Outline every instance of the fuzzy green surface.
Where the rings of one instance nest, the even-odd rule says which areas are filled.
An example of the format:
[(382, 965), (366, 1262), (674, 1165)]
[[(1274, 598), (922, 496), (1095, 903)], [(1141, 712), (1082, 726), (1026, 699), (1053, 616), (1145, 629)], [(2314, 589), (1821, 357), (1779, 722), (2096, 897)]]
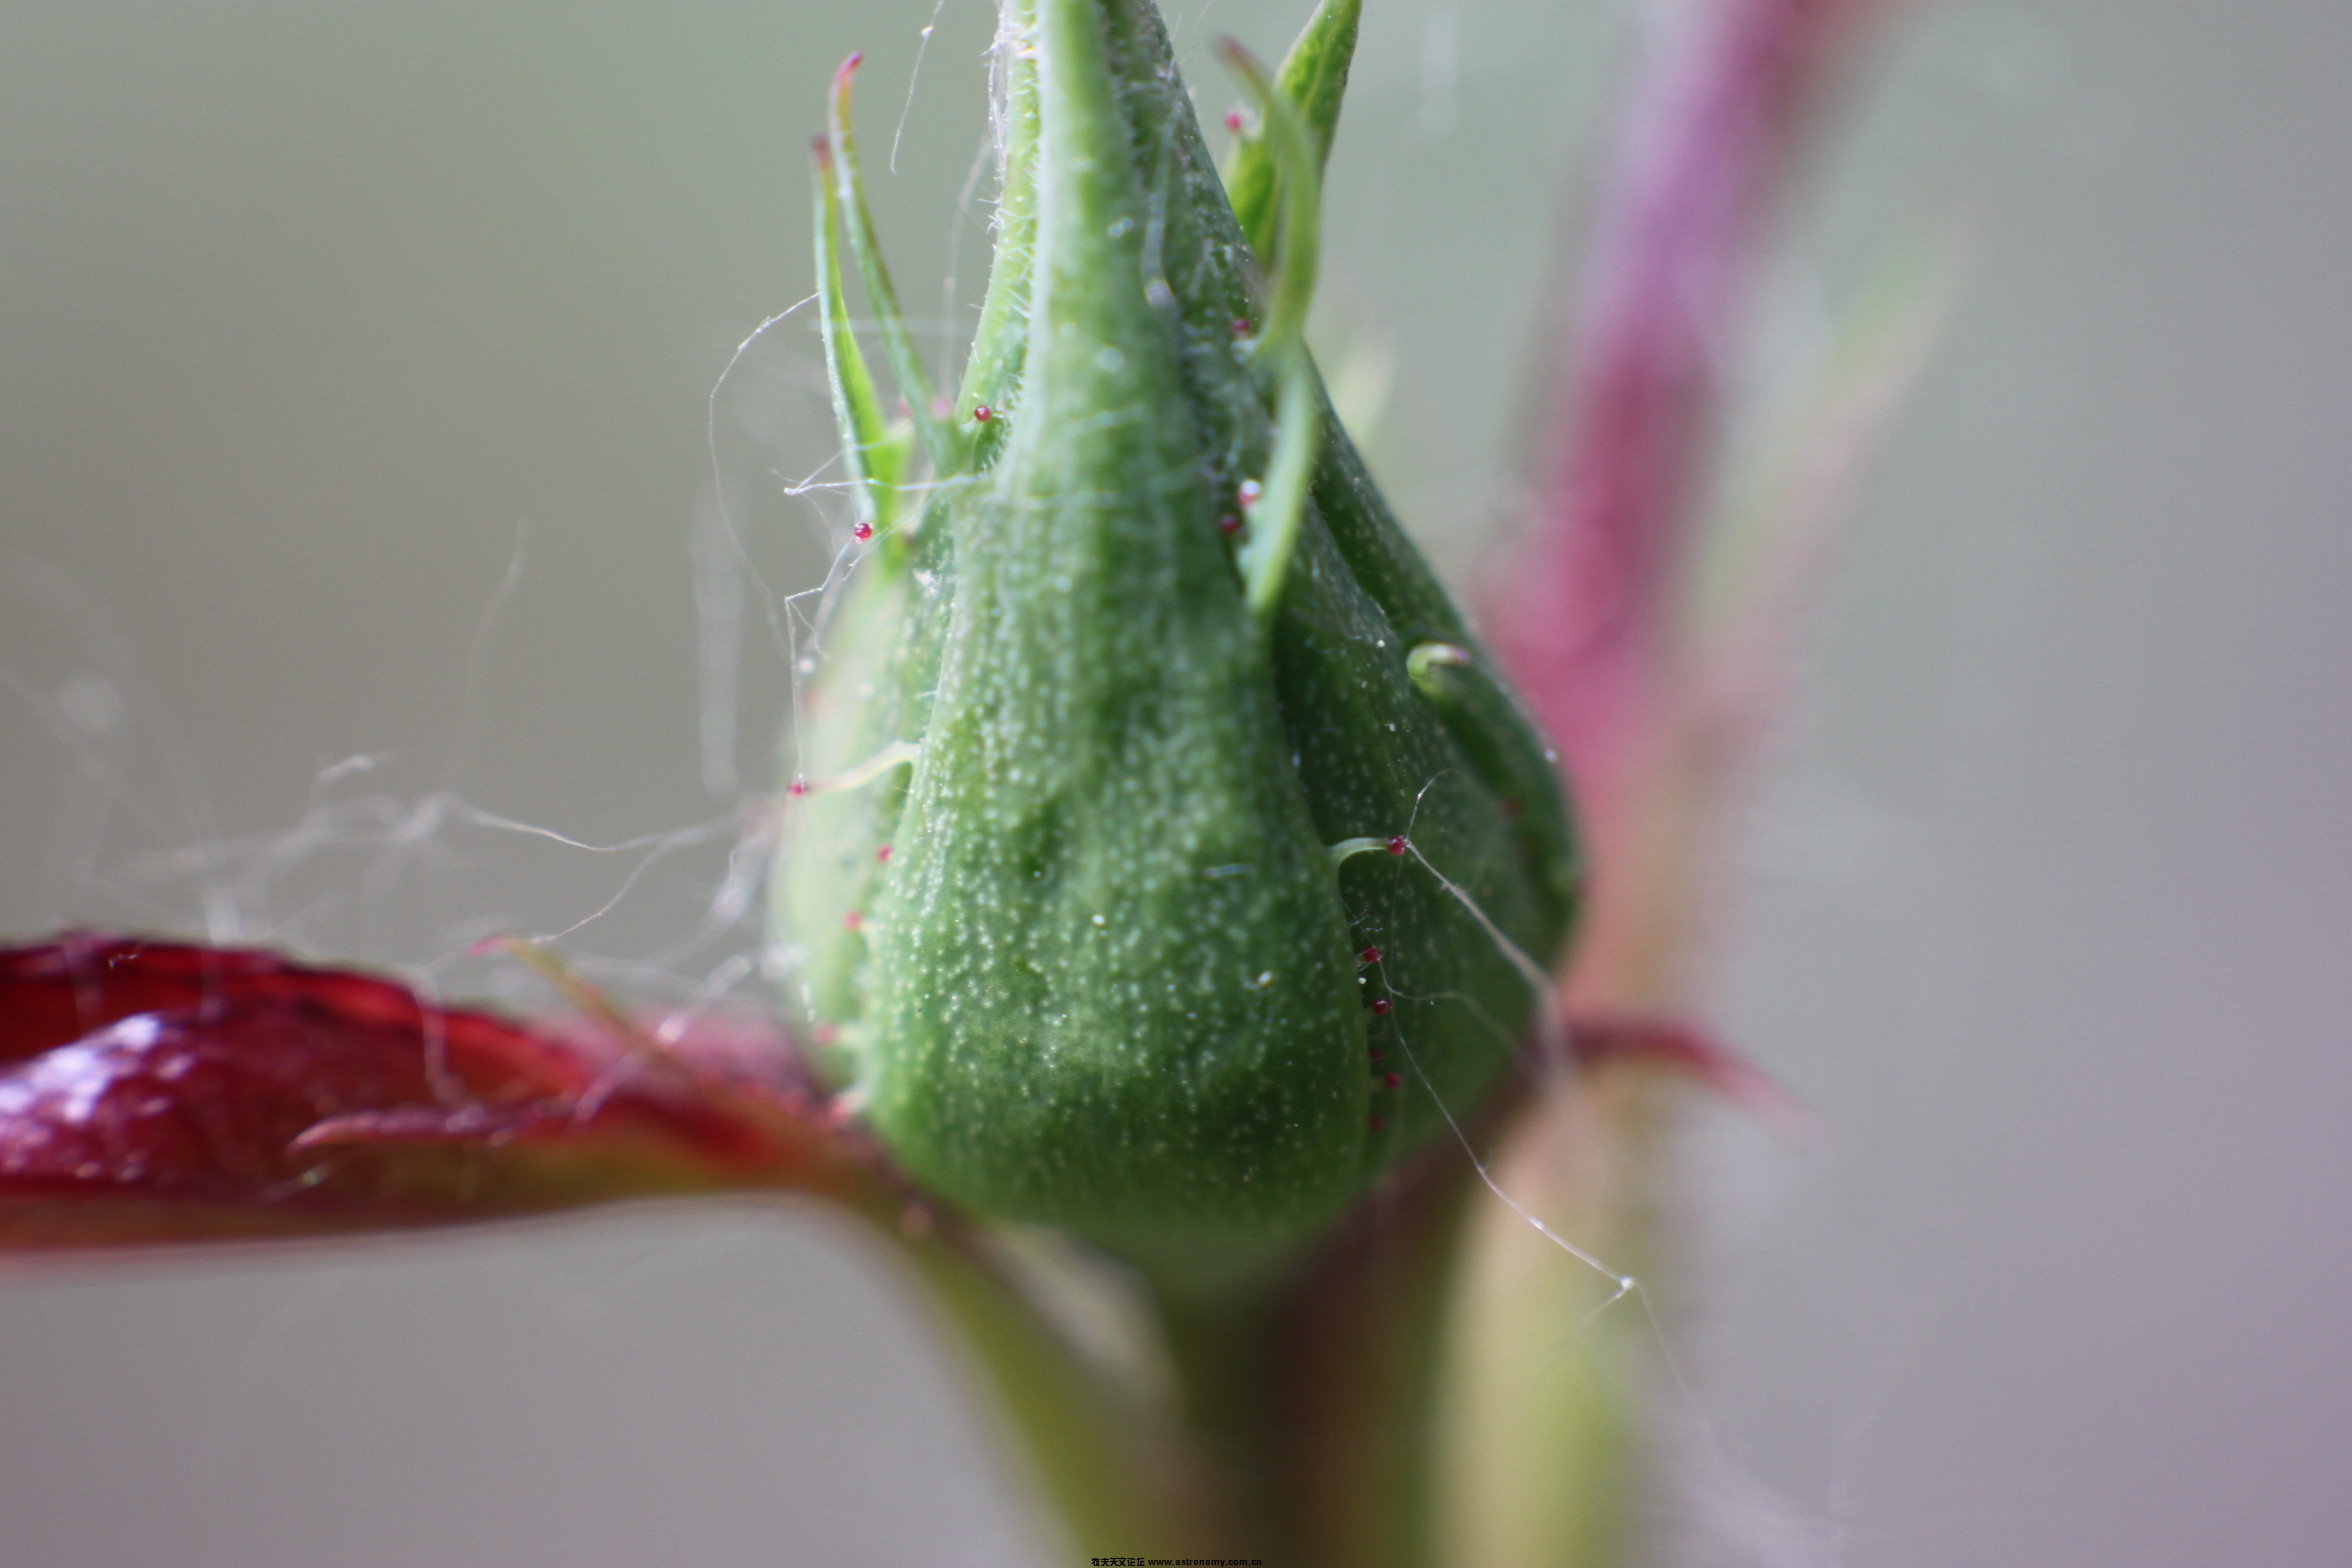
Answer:
[(1282, 1228), (1327, 1214), (1353, 1185), (1363, 1133), (1362, 1035), (1342, 917), (1320, 839), (1292, 774), (1261, 640), (1244, 613), (1220, 539), (1191, 411), (1178, 390), (1167, 332), (1144, 296), (1144, 209), (1125, 149), (1092, 6), (1048, 0), (1038, 39), (1045, 103), (1038, 284), (1022, 414), (987, 492), (951, 512), (960, 564), (937, 696), (906, 811), (904, 845), (873, 918), (876, 990), (865, 1086), (872, 1122), (916, 1176), (988, 1213), (1107, 1233)]
[[(1266, 1256), (1326, 1223), (1387, 1166), (1474, 1108), (1520, 1047), (1535, 998), (1510, 948), (1544, 964), (1557, 952), (1573, 908), (1573, 847), (1543, 752), (1331, 420), (1291, 562), (1270, 616), (1250, 613), (1222, 522), (1275, 446), (1272, 379), (1251, 352), (1264, 286), (1200, 135), (1156, 12), (1143, 0), (1023, 0), (1009, 5), (1007, 215), (967, 392), (997, 416), (909, 538), (862, 568), (803, 723), (807, 765), (848, 768), (895, 740), (920, 740), (912, 775), (799, 803), (776, 898), (814, 1020), (835, 1027), (870, 1121), (893, 1152), (930, 1190), (992, 1218), (1061, 1224), (1169, 1272)], [(1409, 852), (1331, 857), (1334, 842), (1402, 836)], [(1410, 655), (1430, 640), (1464, 649), (1434, 680)]]

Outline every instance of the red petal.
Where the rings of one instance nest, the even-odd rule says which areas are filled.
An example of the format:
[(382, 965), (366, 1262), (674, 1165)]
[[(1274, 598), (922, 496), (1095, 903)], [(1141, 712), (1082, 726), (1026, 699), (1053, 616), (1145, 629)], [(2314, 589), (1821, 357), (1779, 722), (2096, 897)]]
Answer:
[(20, 1246), (451, 1222), (654, 1193), (781, 1185), (848, 1196), (878, 1191), (870, 1159), (808, 1081), (780, 1036), (750, 1040), (707, 1025), (670, 1048), (606, 1039), (584, 1026), (527, 1027), (480, 1011), (435, 1007), (388, 979), (294, 963), (271, 953), (76, 935), (36, 947), (0, 951), (0, 1242)]

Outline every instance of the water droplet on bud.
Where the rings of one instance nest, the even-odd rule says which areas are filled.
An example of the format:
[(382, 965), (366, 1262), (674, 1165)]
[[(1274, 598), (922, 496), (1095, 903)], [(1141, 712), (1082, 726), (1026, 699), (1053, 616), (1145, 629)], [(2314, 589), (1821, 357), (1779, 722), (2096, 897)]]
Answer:
[(1263, 496), (1263, 485), (1255, 479), (1244, 479), (1238, 487), (1237, 494), (1241, 505), (1245, 508), (1254, 507)]

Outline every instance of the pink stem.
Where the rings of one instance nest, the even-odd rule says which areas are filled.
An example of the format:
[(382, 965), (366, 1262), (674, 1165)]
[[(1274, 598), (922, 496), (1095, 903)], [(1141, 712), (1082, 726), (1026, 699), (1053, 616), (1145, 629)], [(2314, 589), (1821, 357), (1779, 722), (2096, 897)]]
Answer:
[(1498, 650), (1555, 740), (1588, 817), (1603, 816), (1657, 705), (1680, 581), (1755, 243), (1839, 47), (1878, 0), (1693, 0), (1672, 13), (1652, 47), (1606, 186), (1590, 265), (1557, 378), (1560, 403), (1544, 465), (1544, 498), (1491, 621)]

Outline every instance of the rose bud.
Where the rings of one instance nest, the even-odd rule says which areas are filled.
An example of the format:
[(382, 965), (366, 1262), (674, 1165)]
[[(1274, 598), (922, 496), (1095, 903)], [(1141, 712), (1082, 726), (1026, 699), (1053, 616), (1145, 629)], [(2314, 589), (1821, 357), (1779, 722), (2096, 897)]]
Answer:
[[(988, 1218), (1065, 1226), (1162, 1272), (1246, 1270), (1328, 1223), (1389, 1166), (1473, 1110), (1522, 1048), (1576, 902), (1574, 847), (1547, 752), (1384, 503), (1326, 400), (1302, 337), (1314, 273), (1319, 175), (1354, 29), (1276, 84), (1232, 52), (1258, 113), (1235, 159), (1236, 185), (1272, 193), (1245, 232), (1201, 137), (1159, 19), (1147, 0), (1012, 0), (999, 42), (1003, 193), (993, 273), (970, 369), (954, 399), (930, 395), (859, 197), (845, 67), (820, 161), (819, 270), (828, 351), (858, 519), (871, 533), (804, 697), (791, 815), (774, 887), (779, 951), (853, 1098), (897, 1160), (934, 1192)], [(844, 232), (911, 420), (893, 432), (850, 330), (836, 242)]]

